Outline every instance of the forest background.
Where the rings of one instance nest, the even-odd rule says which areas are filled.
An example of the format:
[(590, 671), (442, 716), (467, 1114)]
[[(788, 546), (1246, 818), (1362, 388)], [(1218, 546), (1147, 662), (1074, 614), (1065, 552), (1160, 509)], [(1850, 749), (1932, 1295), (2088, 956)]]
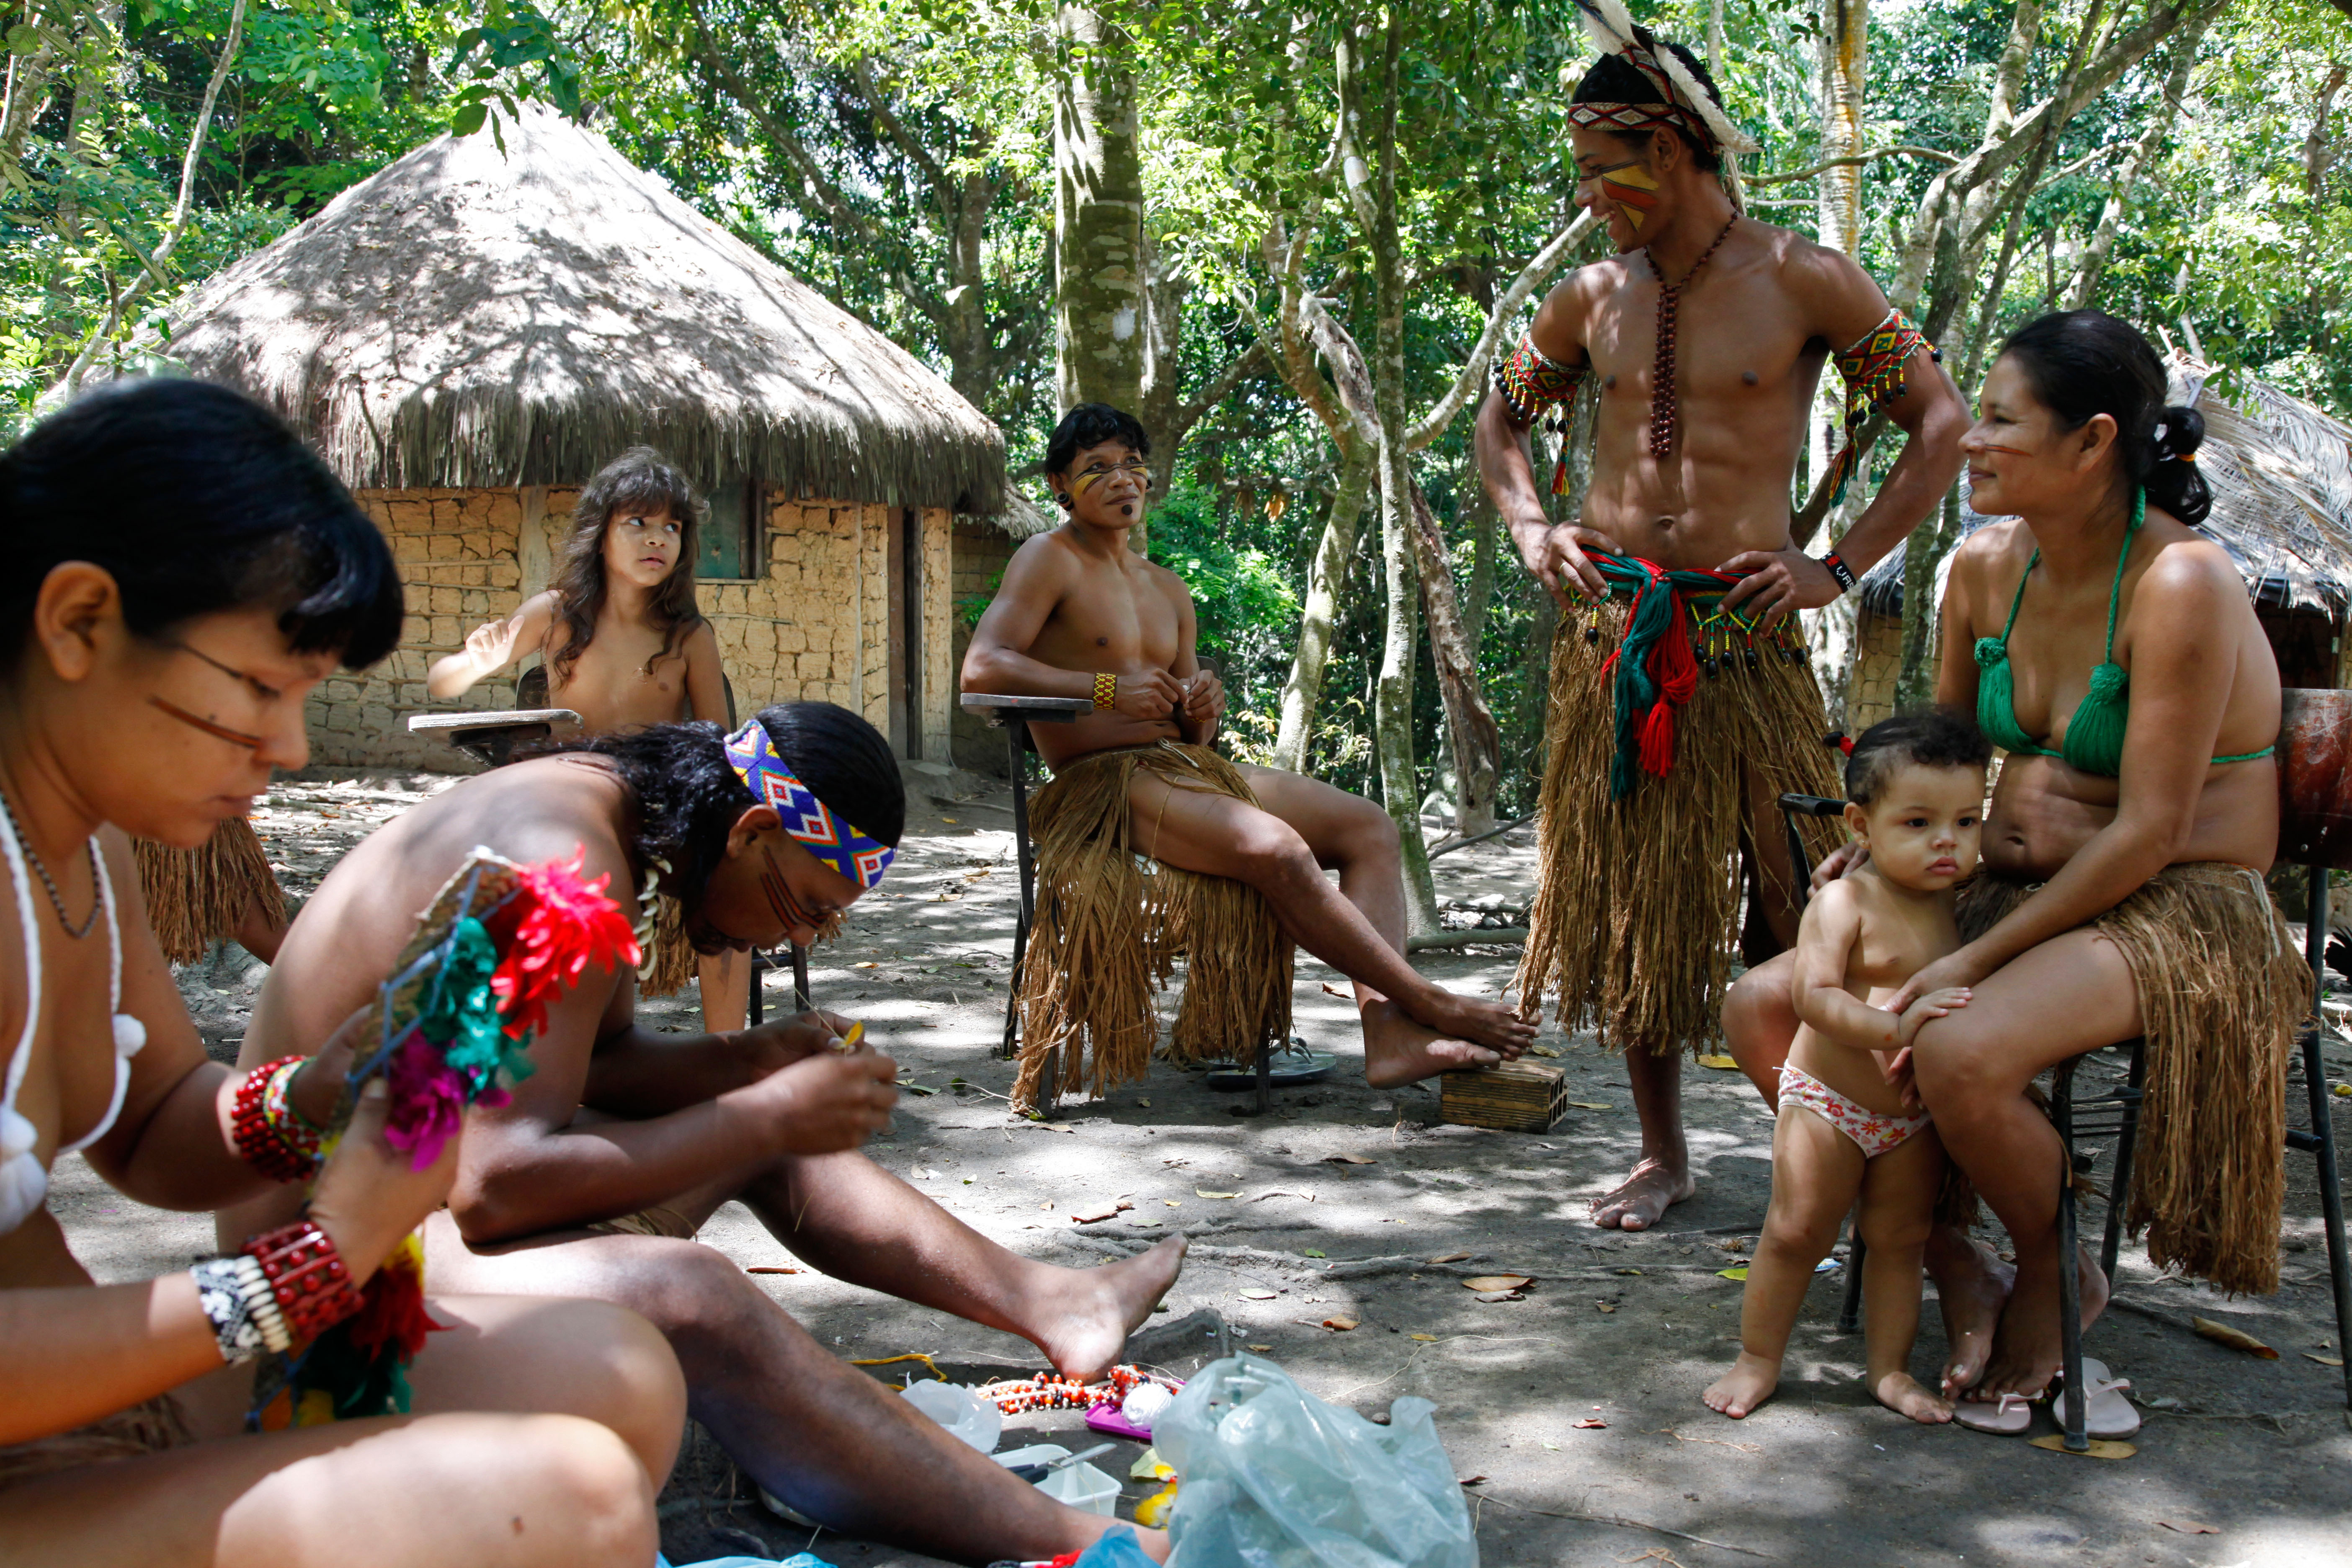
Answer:
[[(1144, 547), (1190, 583), (1233, 701), (1227, 731), (1243, 755), (1305, 770), (1385, 801), (1406, 832), (1420, 929), (1433, 922), (1420, 816), (1433, 796), (1459, 835), (1533, 809), (1552, 605), (1526, 576), (1475, 481), (1468, 432), (1491, 353), (1514, 341), (1540, 290), (1606, 244), (1576, 210), (1563, 110), (1592, 53), (1568, 0), (1396, 0), (1385, 6), (1192, 0), (1058, 5), (1041, 0), (498, 0), (461, 9), (407, 0), (23, 0), (1, 16), (8, 63), (0, 137), (0, 420), (15, 428), (99, 365), (168, 367), (172, 300), (398, 156), (444, 132), (492, 136), (528, 98), (588, 121), (702, 211), (936, 367), (1006, 431), (1016, 483), (1036, 500), (1044, 433), (1069, 402), (1101, 396), (1143, 414), (1158, 486)], [(1853, 253), (1945, 348), (1947, 368), (1970, 391), (2003, 331), (2044, 310), (2094, 302), (2234, 374), (2247, 371), (2352, 418), (2352, 362), (2343, 352), (2352, 268), (2352, 0), (1680, 0), (1632, 6), (1636, 17), (1709, 60), (1731, 113), (1762, 145), (1739, 172), (1751, 214)], [(1801, 535), (1835, 537), (1845, 516), (1811, 486), (1832, 447), (1834, 405), (1824, 395), (1791, 504)], [(1957, 494), (1906, 554), (1916, 584), (1955, 537)], [(1590, 410), (1538, 441), (1543, 466), (1565, 445), (1575, 508)], [(1811, 617), (1819, 663), (1833, 668), (1852, 628), (1847, 605)], [(1929, 628), (1906, 626), (1907, 694), (1923, 690)]]

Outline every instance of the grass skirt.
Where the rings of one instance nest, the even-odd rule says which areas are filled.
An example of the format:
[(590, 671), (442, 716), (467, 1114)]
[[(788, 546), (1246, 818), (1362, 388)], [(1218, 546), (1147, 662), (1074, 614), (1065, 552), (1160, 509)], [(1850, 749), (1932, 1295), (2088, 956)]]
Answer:
[[(1703, 663), (1715, 663), (1676, 717), (1673, 767), (1662, 776), (1642, 772), (1629, 796), (1609, 799), (1614, 706), (1607, 664), (1623, 635), (1628, 605), (1615, 600), (1564, 617), (1553, 640), (1547, 731), (1549, 760), (1541, 792), (1538, 890), (1517, 980), (1523, 1016), (1539, 1017), (1547, 992), (1554, 993), (1563, 1029), (1596, 1028), (1605, 1047), (1704, 1051), (1720, 1037), (1719, 1014), (1741, 912), (1740, 845), (1747, 823), (1742, 773), (1756, 773), (1755, 797), (1766, 803), (1765, 832), (1781, 831), (1769, 802), (1784, 791), (1843, 796), (1819, 689), (1792, 628), (1776, 637), (1746, 636), (1694, 630), (1690, 638)], [(1805, 816), (1798, 824), (1815, 861), (1844, 837), (1842, 822)], [(1771, 889), (1790, 893), (1765, 869)]]
[[(2258, 874), (2222, 863), (2188, 863), (2168, 868), (2088, 926), (2118, 947), (2132, 973), (2145, 1028), (2145, 1092), (2126, 1217), (2135, 1236), (2146, 1229), (2150, 1259), (2238, 1293), (2276, 1289), (2284, 1171), (2285, 1064), (2296, 1030), (2312, 1010), (2311, 975)], [(1962, 935), (1972, 941), (2025, 901), (2038, 886), (1985, 875), (1963, 891), (1958, 911)]]
[(1209, 749), (1162, 742), (1153, 746), (1112, 749), (1073, 761), (1034, 796), (1029, 808), (1038, 878), (1035, 921), (1018, 982), (1024, 1045), (1013, 1103), (1024, 1110), (1037, 1103), (1051, 1054), (1059, 1049), (1059, 1094), (1088, 1087), (1095, 1095), (1145, 1076), (1157, 1030), (1155, 1001), (1180, 954), (1187, 959), (1186, 984), (1167, 1053), (1175, 1062), (1253, 1058), (1258, 1044), (1288, 1035), (1295, 952), (1263, 895), (1240, 881), (1181, 870), (1136, 856), (1130, 843), (1129, 789), (1139, 770), (1160, 775), (1173, 784), (1256, 804), (1240, 772)]
[(98, 1463), (164, 1452), (194, 1443), (176, 1399), (167, 1393), (86, 1426), (64, 1433), (0, 1447), (0, 1488)]
[(131, 840), (150, 924), (166, 958), (176, 964), (197, 962), (215, 943), (235, 939), (249, 903), (255, 900), (278, 924), (285, 921), (283, 894), (268, 865), (265, 850), (249, 823), (241, 817), (224, 820), (204, 845), (184, 851), (143, 839)]

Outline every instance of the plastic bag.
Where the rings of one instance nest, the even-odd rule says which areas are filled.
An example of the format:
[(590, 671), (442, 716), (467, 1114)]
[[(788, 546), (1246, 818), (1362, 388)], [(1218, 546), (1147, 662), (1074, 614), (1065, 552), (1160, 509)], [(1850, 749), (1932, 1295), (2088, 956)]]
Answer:
[(1153, 1427), (1154, 1445), (1182, 1479), (1169, 1527), (1175, 1547), (1169, 1568), (1476, 1568), (1479, 1554), (1455, 1473), (1434, 1431), (1432, 1403), (1413, 1396), (1395, 1400), (1388, 1426), (1309, 1396), (1275, 1363), (1247, 1353), (1213, 1363), (1194, 1375)]

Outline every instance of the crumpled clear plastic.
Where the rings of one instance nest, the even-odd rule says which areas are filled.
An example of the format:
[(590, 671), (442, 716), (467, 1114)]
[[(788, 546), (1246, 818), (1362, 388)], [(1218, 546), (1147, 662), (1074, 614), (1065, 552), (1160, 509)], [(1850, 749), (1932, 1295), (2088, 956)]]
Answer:
[(1434, 1430), (1432, 1402), (1412, 1396), (1395, 1400), (1386, 1427), (1312, 1397), (1271, 1361), (1240, 1352), (1197, 1372), (1153, 1426), (1154, 1446), (1182, 1479), (1169, 1528), (1175, 1547), (1168, 1568), (1477, 1568), (1478, 1555), (1469, 1514), (1453, 1468)]

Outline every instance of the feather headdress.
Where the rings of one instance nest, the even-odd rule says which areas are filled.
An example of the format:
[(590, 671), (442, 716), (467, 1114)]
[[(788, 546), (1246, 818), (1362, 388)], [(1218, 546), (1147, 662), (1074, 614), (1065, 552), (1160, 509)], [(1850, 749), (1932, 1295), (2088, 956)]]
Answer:
[[(1664, 118), (1730, 153), (1757, 152), (1759, 144), (1738, 128), (1675, 53), (1633, 23), (1622, 0), (1574, 0), (1588, 35), (1602, 53), (1621, 55), (1658, 89), (1658, 100), (1669, 112)], [(1620, 130), (1642, 129), (1627, 113), (1643, 106), (1591, 104), (1575, 105), (1578, 121)]]

